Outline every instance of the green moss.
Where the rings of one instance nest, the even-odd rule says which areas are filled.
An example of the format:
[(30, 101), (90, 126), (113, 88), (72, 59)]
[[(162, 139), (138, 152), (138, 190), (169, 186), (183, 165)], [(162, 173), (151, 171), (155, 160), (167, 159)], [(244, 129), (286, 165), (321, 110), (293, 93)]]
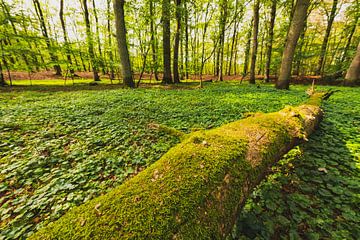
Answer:
[[(29, 239), (198, 239), (215, 239), (224, 238), (231, 229), (237, 214), (249, 192), (262, 178), (264, 170), (292, 147), (303, 132), (305, 122), (304, 108), (288, 108), (276, 113), (266, 114), (257, 114), (253, 117), (227, 124), (221, 127), (211, 130), (192, 133), (178, 145), (168, 151), (161, 159), (133, 178), (106, 194), (71, 210), (56, 222), (49, 224)], [(318, 107), (313, 107), (314, 114)]]

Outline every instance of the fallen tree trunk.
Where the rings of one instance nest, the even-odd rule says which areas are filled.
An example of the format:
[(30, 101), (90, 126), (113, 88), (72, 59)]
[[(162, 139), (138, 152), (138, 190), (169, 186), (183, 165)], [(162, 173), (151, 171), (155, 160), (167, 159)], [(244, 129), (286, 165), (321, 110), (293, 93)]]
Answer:
[(320, 106), (323, 97), (327, 95), (317, 93), (311, 97), (309, 101), (298, 107), (288, 107), (276, 113), (258, 114), (211, 130), (196, 132), (191, 134), (179, 144), (171, 149), (158, 161), (139, 174), (108, 193), (71, 210), (61, 218), (33, 235), (30, 239), (220, 239), (225, 238), (230, 231), (245, 200), (255, 185), (262, 179), (267, 168), (298, 143), (309, 136), (319, 123), (323, 115)]

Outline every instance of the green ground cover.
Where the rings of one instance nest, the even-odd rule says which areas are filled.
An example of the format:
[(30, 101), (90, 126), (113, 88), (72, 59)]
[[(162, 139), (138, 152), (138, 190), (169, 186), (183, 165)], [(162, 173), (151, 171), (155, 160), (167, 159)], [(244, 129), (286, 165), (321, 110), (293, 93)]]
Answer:
[(253, 193), (242, 212), (233, 233), (234, 239), (269, 239), (275, 236), (275, 239), (360, 239), (360, 89), (341, 88), (339, 92), (332, 96), (330, 100), (324, 103), (326, 113), (324, 121), (320, 124), (320, 129), (312, 135), (308, 142), (293, 150), (276, 165), (272, 169), (271, 173)]
[[(293, 87), (291, 91), (277, 91), (271, 86), (263, 86), (259, 89), (254, 86), (224, 83), (207, 85), (205, 89), (183, 90), (141, 89), (132, 90), (122, 89), (95, 91), (75, 91), (67, 92), (55, 91), (47, 92), (29, 91), (0, 93), (0, 198), (1, 232), (0, 239), (14, 239), (26, 237), (49, 222), (59, 218), (69, 209), (105, 192), (120, 184), (126, 179), (155, 161), (179, 141), (178, 137), (158, 127), (158, 123), (185, 132), (190, 132), (200, 128), (212, 128), (241, 118), (248, 112), (271, 112), (279, 110), (287, 105), (296, 105), (306, 99), (305, 87)], [(354, 225), (359, 219), (357, 206), (359, 197), (359, 169), (354, 166), (355, 159), (359, 160), (359, 141), (360, 89), (343, 88), (326, 104), (327, 116), (321, 128), (309, 142), (303, 146), (304, 154), (288, 158), (274, 168), (271, 177), (258, 188), (242, 213), (234, 233), (235, 237), (255, 237), (257, 231), (260, 238), (274, 234), (295, 237), (309, 229), (320, 236), (332, 236), (327, 231), (337, 231), (346, 236), (353, 236), (350, 230), (359, 231)], [(276, 214), (279, 196), (286, 198), (280, 214)], [(335, 208), (335, 201), (340, 201), (341, 212), (333, 218), (332, 212)], [(295, 184), (298, 177), (305, 187), (305, 191)], [(306, 227), (289, 228), (289, 224), (298, 223)], [(298, 202), (310, 205), (311, 209), (298, 207)], [(311, 216), (308, 225), (301, 224), (307, 215)], [(301, 180), (301, 171), (304, 176), (308, 175), (308, 179)], [(324, 201), (329, 207), (323, 212)], [(322, 225), (324, 232), (317, 233)], [(343, 192), (335, 193), (339, 187)], [(321, 192), (317, 187), (324, 185)], [(309, 214), (311, 210), (320, 212)], [(336, 222), (336, 216), (340, 219), (340, 223)], [(318, 178), (314, 178), (314, 174), (319, 174)], [(348, 209), (343, 215), (342, 209)], [(321, 183), (311, 182), (316, 179)]]

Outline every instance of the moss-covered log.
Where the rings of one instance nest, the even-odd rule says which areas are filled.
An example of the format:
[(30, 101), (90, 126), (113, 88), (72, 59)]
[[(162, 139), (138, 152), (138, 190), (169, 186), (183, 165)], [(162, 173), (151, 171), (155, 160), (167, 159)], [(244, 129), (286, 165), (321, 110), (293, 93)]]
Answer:
[(289, 107), (275, 113), (263, 114), (259, 113), (245, 119), (230, 123), (212, 130), (196, 132), (191, 134), (179, 144), (171, 149), (162, 158), (139, 174), (108, 193), (71, 210), (61, 218), (33, 235), (31, 239), (191, 239), (220, 239), (225, 237), (231, 229), (239, 211), (252, 188), (263, 178), (265, 170), (296, 144), (310, 135), (318, 124), (322, 116), (322, 111), (319, 106), (323, 95), (316, 94), (306, 103), (298, 107)]

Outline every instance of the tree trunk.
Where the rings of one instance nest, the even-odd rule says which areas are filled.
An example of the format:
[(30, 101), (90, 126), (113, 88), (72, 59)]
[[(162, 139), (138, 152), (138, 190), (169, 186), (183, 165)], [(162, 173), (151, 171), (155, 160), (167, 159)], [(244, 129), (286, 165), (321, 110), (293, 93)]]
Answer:
[[(253, 28), (250, 27), (247, 34), (247, 41), (245, 49), (245, 56), (243, 70), (243, 77), (245, 77), (248, 73), (249, 58), (251, 45), (252, 29)], [(253, 18), (251, 21), (251, 26), (253, 25)]]
[(93, 44), (94, 43), (93, 40), (90, 23), (89, 14), (87, 4), (87, 0), (82, 0), (83, 6), (86, 29), (87, 42), (88, 46), (88, 52), (93, 71), (93, 77), (94, 81), (100, 81), (100, 78), (98, 74), (98, 64), (95, 56)]
[(220, 10), (221, 9), (220, 21), (219, 26), (220, 24), (219, 44), (219, 48), (218, 67), (218, 79), (219, 81), (223, 81), (223, 71), (224, 57), (225, 37), (225, 33), (227, 20), (228, 10), (228, 4), (227, 0), (221, 0)]
[(329, 18), (328, 19), (326, 31), (322, 44), (320, 54), (320, 56), (316, 72), (315, 71), (315, 75), (322, 75), (323, 70), (324, 66), (324, 62), (326, 54), (327, 47), (331, 31), (337, 8), (338, 0), (333, 0), (333, 3)]
[(51, 42), (48, 34), (46, 25), (44, 17), (41, 6), (39, 0), (33, 0), (34, 8), (35, 6), (35, 11), (37, 15), (40, 22), (40, 26), (42, 34), (45, 39), (46, 44), (48, 49), (49, 54), (52, 62), (54, 62), (54, 65), (53, 65), (55, 72), (56, 75), (61, 75), (61, 68), (59, 64), (57, 64), (58, 58), (53, 52), (51, 45)]
[(2, 68), (2, 64), (0, 59), (0, 86), (2, 86), (2, 87), (6, 85), (6, 84)]
[(292, 63), (296, 47), (300, 34), (304, 27), (306, 16), (307, 18), (307, 10), (310, 4), (310, 0), (298, 0), (296, 4), (295, 9), (294, 15), (290, 26), (286, 43), (282, 58), (282, 61), (278, 80), (276, 84), (276, 88), (281, 89), (289, 89), (290, 79), (291, 81), (291, 75)]
[(272, 49), (274, 34), (274, 28), (276, 15), (277, 1), (278, 0), (272, 0), (271, 13), (271, 15), (269, 27), (269, 33), (267, 45), (266, 58), (265, 75), (265, 79), (264, 79), (267, 84), (270, 80), (270, 69), (271, 65)]
[(178, 65), (179, 59), (179, 46), (180, 42), (181, 24), (181, 0), (176, 0), (176, 16), (177, 26), (175, 38), (174, 49), (173, 69), (174, 79), (174, 83), (180, 83), (179, 68), (179, 63)]
[(63, 13), (64, 7), (64, 0), (60, 0), (60, 6), (59, 15), (62, 29), (63, 33), (65, 47), (66, 55), (68, 62), (70, 66), (70, 73), (73, 74), (74, 74), (74, 69), (72, 65), (72, 61), (70, 53), (68, 38), (68, 34), (67, 34), (65, 22)]
[(110, 63), (109, 62), (110, 73), (109, 75), (111, 82), (114, 78), (115, 80), (114, 63), (114, 59), (112, 49), (113, 51), (112, 44), (112, 39), (111, 22), (111, 10), (110, 6), (111, 4), (111, 0), (107, 0), (107, 27), (108, 41), (109, 47), (108, 45), (109, 50), (109, 54), (108, 52)]
[(149, 3), (150, 22), (150, 29), (151, 39), (152, 57), (152, 67), (156, 81), (160, 80), (159, 79), (158, 74), (158, 59), (157, 55), (158, 49), (157, 38), (156, 40), (157, 31), (155, 26), (154, 15), (155, 15), (154, 10), (154, 0), (150, 0)]
[(360, 84), (360, 42), (358, 45), (356, 54), (347, 72), (344, 83), (345, 85), (350, 86)]
[(98, 61), (100, 66), (102, 70), (102, 73), (105, 74), (106, 72), (105, 67), (102, 50), (101, 46), (102, 46), (100, 38), (99, 26), (99, 22), (98, 18), (96, 5), (95, 0), (93, 0), (92, 3), (93, 7), (93, 11), (95, 20), (96, 34), (97, 43), (99, 55), (99, 57)]
[(258, 44), (258, 34), (259, 20), (259, 16), (260, 0), (253, 0), (255, 1), (254, 4), (253, 12), (254, 16), (253, 29), (253, 42), (251, 58), (250, 75), (249, 83), (251, 84), (255, 84), (256, 83), (255, 74), (256, 61)]
[(75, 239), (93, 238), (124, 239), (227, 239), (239, 214), (247, 198), (255, 187), (266, 175), (270, 166), (280, 159), (287, 152), (312, 134), (320, 122), (323, 114), (320, 105), (322, 95), (314, 95), (309, 102), (297, 107), (289, 108), (273, 113), (261, 114), (224, 125), (215, 129), (191, 133), (180, 143), (168, 151), (157, 161), (146, 169), (114, 189), (99, 197), (91, 200), (80, 206), (70, 209), (68, 213), (53, 223), (41, 229), (29, 238), (33, 240), (54, 239), (64, 238)]
[(118, 44), (118, 49), (120, 57), (121, 62), (121, 66), (122, 76), (124, 80), (124, 84), (130, 88), (134, 88), (135, 86), (133, 79), (130, 58), (127, 44), (126, 35), (125, 17), (124, 8), (125, 0), (114, 0), (115, 24), (116, 22), (116, 36)]
[(185, 0), (184, 4), (185, 12), (185, 78), (188, 79), (189, 79), (189, 64), (188, 66), (189, 58), (189, 26), (188, 28), (189, 15), (187, 5), (187, 0)]
[(164, 66), (163, 83), (167, 84), (171, 84), (173, 81), (172, 82), (171, 65), (171, 36), (170, 27), (171, 9), (170, 0), (162, 0), (162, 15), (163, 35), (163, 62)]
[[(351, 28), (349, 36), (347, 37), (347, 41), (344, 49), (343, 52), (340, 62), (343, 63), (344, 63), (347, 58), (347, 53), (350, 47), (352, 40), (354, 34), (357, 26), (358, 20), (358, 18), (360, 17), (356, 16), (353, 26)], [(342, 66), (339, 63), (340, 67)]]

